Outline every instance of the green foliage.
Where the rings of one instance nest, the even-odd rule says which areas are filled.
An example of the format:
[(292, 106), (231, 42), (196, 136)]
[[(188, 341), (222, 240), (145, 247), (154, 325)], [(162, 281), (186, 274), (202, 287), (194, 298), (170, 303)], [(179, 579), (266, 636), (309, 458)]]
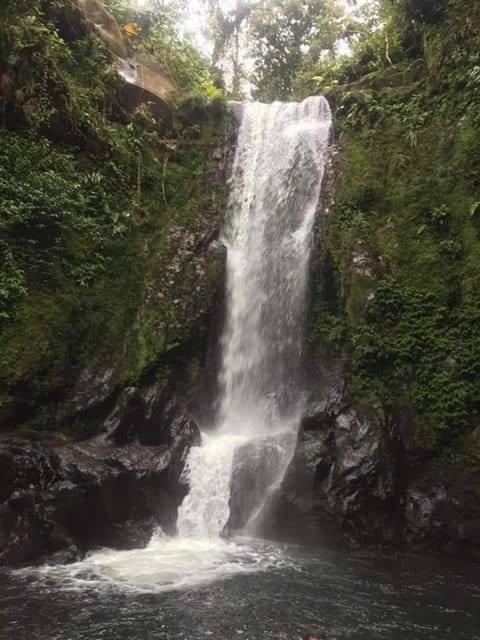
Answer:
[(46, 276), (50, 275), (51, 264), (61, 259), (63, 271), (76, 265), (72, 253), (78, 253), (78, 248), (81, 243), (91, 252), (101, 248), (101, 243), (117, 232), (116, 222), (121, 214), (122, 197), (127, 195), (122, 180), (107, 168), (90, 172), (80, 169), (71, 154), (55, 149), (48, 140), (39, 137), (23, 136), (5, 131), (0, 131), (0, 185), (1, 237), (10, 254), (18, 255), (20, 271), (30, 270), (29, 277), (41, 282), (44, 270)]
[[(0, 341), (2, 345), (1, 378), (10, 385), (31, 378), (39, 388), (60, 383), (63, 370), (70, 358), (75, 361), (87, 353), (88, 337), (95, 344), (108, 331), (113, 339), (120, 337), (112, 331), (112, 318), (123, 318), (128, 312), (108, 308), (108, 297), (103, 289), (116, 265), (116, 254), (119, 248), (125, 254), (125, 242), (128, 232), (132, 244), (134, 231), (130, 214), (130, 189), (125, 179), (128, 175), (129, 165), (109, 163), (95, 169), (93, 163), (88, 169), (83, 158), (76, 161), (72, 155), (56, 148), (46, 139), (13, 133), (3, 130), (0, 135), (0, 247), (5, 257), (0, 274), (2, 285), (0, 292)], [(86, 336), (82, 330), (85, 308), (92, 304), (94, 299), (104, 315), (103, 332), (96, 326), (92, 336)], [(87, 321), (95, 325), (96, 314), (93, 310)], [(45, 370), (49, 370), (47, 381), (43, 383)], [(102, 296), (96, 297), (100, 287)], [(116, 277), (122, 277), (119, 269)]]
[(442, 449), (447, 459), (475, 459), (471, 434), (479, 426), (479, 374), (480, 249), (479, 182), (480, 142), (480, 95), (477, 78), (480, 8), (467, 2), (430, 3), (413, 0), (387, 1), (377, 3), (377, 29), (359, 36), (351, 58), (336, 67), (327, 79), (337, 105), (336, 130), (344, 153), (336, 157), (334, 171), (341, 177), (335, 214), (327, 219), (324, 248), (333, 263), (334, 285), (328, 293), (318, 291), (311, 329), (315, 340), (350, 354), (352, 365), (352, 393), (357, 402), (380, 403), (389, 416), (407, 415), (411, 432), (404, 435), (407, 445)]
[(441, 304), (434, 295), (402, 286), (392, 279), (384, 279), (377, 284), (374, 302), (368, 309), (362, 324), (357, 327), (352, 338), (353, 350), (353, 372), (356, 382), (356, 392), (361, 395), (374, 393), (386, 407), (407, 401), (415, 411), (416, 441), (424, 446), (436, 446), (450, 442), (479, 418), (479, 406), (480, 338), (475, 328), (480, 320), (480, 306), (461, 305), (451, 310)]
[[(113, 65), (100, 41), (87, 36), (78, 11), (73, 3), (49, 2), (38, 0), (22, 0), (15, 2), (8, 0), (2, 7), (0, 15), (0, 75), (2, 79), (3, 109), (6, 120), (15, 124), (20, 118), (24, 124), (35, 130), (48, 131), (55, 128), (57, 135), (63, 130), (81, 136), (96, 135), (106, 122), (105, 116), (113, 107), (115, 91), (119, 84)], [(73, 19), (79, 26), (80, 37), (68, 43), (59, 30), (59, 24)]]
[(247, 0), (228, 7), (218, 0), (205, 0), (209, 18), (209, 34), (214, 46), (212, 61), (214, 65), (222, 65), (228, 69), (230, 95), (236, 99), (240, 99), (245, 88), (251, 89), (254, 97), (266, 101), (304, 97), (312, 92), (316, 86), (315, 76), (322, 70), (336, 61), (335, 46), (339, 38), (345, 34), (344, 5), (336, 0)]
[(319, 60), (328, 55), (333, 53), (336, 42), (342, 31), (342, 10), (338, 3), (327, 0), (288, 0), (284, 2), (263, 2), (250, 16), (249, 31), (252, 42), (252, 56), (255, 62), (252, 79), (254, 86), (253, 95), (265, 101), (290, 98), (301, 93), (308, 94), (304, 86), (315, 73)]
[(314, 316), (314, 320), (309, 335), (309, 340), (310, 344), (315, 345), (325, 346), (334, 351), (340, 350), (344, 344), (347, 336), (348, 325), (344, 317), (340, 314), (331, 311), (329, 307), (329, 301), (319, 297), (313, 312)]
[(143, 41), (130, 45), (154, 58), (169, 47), (168, 65), (178, 64), (178, 81), (193, 98), (180, 105), (176, 117), (168, 113), (168, 126), (145, 102), (133, 108), (123, 98), (123, 82), (118, 78), (110, 54), (86, 26), (74, 3), (25, 0), (1, 4), (0, 33), (3, 125), (0, 129), (0, 423), (9, 425), (28, 419), (28, 430), (54, 427), (49, 403), (57, 403), (85, 370), (101, 377), (108, 371), (113, 386), (119, 387), (136, 380), (174, 346), (190, 339), (196, 316), (192, 311), (206, 309), (212, 298), (193, 300), (195, 273), (191, 266), (191, 254), (184, 249), (185, 238), (203, 233), (208, 224), (207, 215), (215, 215), (214, 196), (205, 184), (208, 145), (223, 132), (223, 106), (216, 102), (210, 109), (204, 96), (212, 93), (201, 58), (170, 33), (171, 22), (158, 29), (159, 16), (146, 14)]
[(1, 257), (2, 269), (0, 273), (0, 321), (11, 317), (12, 310), (19, 299), (27, 293), (25, 278), (25, 273), (15, 259), (13, 252), (3, 240), (0, 252)]

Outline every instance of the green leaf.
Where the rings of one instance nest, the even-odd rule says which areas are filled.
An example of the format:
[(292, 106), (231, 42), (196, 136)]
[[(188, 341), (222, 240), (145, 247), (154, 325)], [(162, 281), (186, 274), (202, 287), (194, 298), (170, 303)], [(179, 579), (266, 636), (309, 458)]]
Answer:
[(475, 201), (477, 202), (473, 203), (470, 209), (470, 215), (473, 217), (476, 213), (480, 206), (480, 201)]

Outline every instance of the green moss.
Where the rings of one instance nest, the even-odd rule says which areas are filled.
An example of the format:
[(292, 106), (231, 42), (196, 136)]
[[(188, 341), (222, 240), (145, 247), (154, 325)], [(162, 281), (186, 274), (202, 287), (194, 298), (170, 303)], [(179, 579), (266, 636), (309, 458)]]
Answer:
[[(181, 102), (175, 115), (155, 116), (147, 103), (131, 108), (124, 102), (123, 87), (109, 53), (86, 27), (77, 9), (64, 3), (25, 0), (20, 3), (7, 2), (0, 10), (0, 74), (6, 90), (2, 104), (3, 124), (0, 134), (0, 421), (10, 425), (25, 421), (25, 429), (36, 430), (54, 427), (54, 414), (51, 410), (74, 385), (82, 371), (112, 372), (111, 386), (118, 388), (139, 380), (171, 350), (192, 339), (200, 313), (207, 313), (213, 300), (209, 293), (198, 301), (194, 290), (198, 279), (192, 259), (198, 243), (216, 221), (223, 207), (223, 194), (208, 183), (210, 147), (223, 142), (224, 106), (218, 99), (209, 105), (202, 88), (206, 71), (197, 55), (185, 60), (193, 65), (182, 73), (191, 97)], [(170, 27), (164, 23), (151, 45), (160, 49)], [(191, 55), (172, 41), (168, 54), (171, 65), (176, 55)], [(148, 23), (142, 32), (147, 39), (156, 26)], [(212, 283), (221, 272), (207, 274)]]
[[(450, 8), (429, 34), (429, 51), (416, 51), (416, 59), (398, 60), (393, 69), (379, 70), (335, 92), (337, 105), (336, 128), (342, 153), (336, 157), (334, 170), (338, 180), (336, 211), (327, 219), (323, 249), (333, 264), (330, 291), (317, 290), (312, 323), (314, 336), (320, 336), (324, 344), (337, 343), (337, 349), (351, 354), (351, 394), (357, 402), (380, 403), (389, 414), (407, 413), (410, 417), (411, 444), (445, 451), (447, 456), (453, 454), (480, 422), (479, 349), (478, 331), (480, 304), (480, 185), (478, 169), (480, 158), (480, 86), (469, 71), (478, 64), (477, 37)], [(434, 56), (432, 37), (442, 40), (442, 56)], [(479, 11), (466, 7), (455, 9), (471, 14)], [(475, 459), (475, 446), (470, 452)], [(360, 262), (354, 256), (362, 254)]]

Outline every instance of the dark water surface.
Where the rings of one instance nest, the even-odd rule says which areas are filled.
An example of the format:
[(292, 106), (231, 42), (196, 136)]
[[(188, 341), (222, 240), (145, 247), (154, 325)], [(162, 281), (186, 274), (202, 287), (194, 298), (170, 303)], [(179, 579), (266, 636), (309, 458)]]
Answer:
[[(480, 640), (480, 568), (409, 557), (392, 558), (370, 555), (348, 555), (248, 540), (249, 554), (245, 554), (246, 544), (244, 540), (239, 551), (231, 556), (228, 571), (222, 572), (222, 563), (199, 584), (184, 579), (181, 588), (163, 583), (128, 581), (128, 571), (138, 572), (139, 559), (145, 552), (108, 552), (109, 570), (97, 568), (104, 561), (100, 553), (95, 556), (97, 565), (85, 563), (69, 568), (0, 573), (0, 638), (12, 640), (121, 640), (217, 638), (253, 640), (264, 638), (298, 639), (311, 627), (321, 627), (336, 639)], [(155, 572), (155, 561), (149, 558), (149, 577)], [(120, 563), (121, 571), (111, 569)], [(158, 571), (166, 571), (164, 563)]]

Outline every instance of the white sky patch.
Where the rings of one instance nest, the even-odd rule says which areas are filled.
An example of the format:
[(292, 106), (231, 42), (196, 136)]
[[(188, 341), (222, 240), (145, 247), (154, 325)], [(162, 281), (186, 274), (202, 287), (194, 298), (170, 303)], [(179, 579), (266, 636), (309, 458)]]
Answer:
[[(208, 18), (206, 5), (199, 0), (191, 0), (187, 5), (186, 17), (179, 26), (179, 31), (181, 35), (189, 35), (205, 55), (211, 55), (213, 47), (212, 43), (206, 38), (207, 18)], [(353, 14), (359, 8), (373, 0), (339, 0), (344, 7), (347, 13)], [(150, 6), (155, 4), (155, 0), (129, 0), (134, 7), (147, 9)], [(227, 12), (234, 10), (238, 0), (224, 0), (219, 3), (222, 10)], [(348, 46), (341, 44), (339, 48), (339, 53), (348, 53)]]
[[(181, 38), (188, 37), (200, 50), (206, 57), (210, 58), (213, 52), (213, 42), (207, 37), (208, 13), (206, 3), (199, 0), (191, 0), (186, 5), (185, 17), (178, 25), (178, 31)], [(346, 14), (354, 15), (360, 8), (370, 3), (375, 4), (376, 0), (338, 0), (344, 6)], [(247, 55), (248, 44), (244, 38), (241, 46), (243, 50), (240, 62), (247, 73), (253, 69), (253, 60)], [(336, 51), (338, 56), (345, 56), (351, 52), (350, 43), (346, 40), (339, 40)], [(230, 85), (233, 70), (230, 62), (226, 60), (221, 63), (227, 85)], [(156, 0), (129, 0), (136, 8), (149, 10), (147, 9), (155, 4)], [(219, 3), (221, 9), (225, 12), (234, 11), (239, 0), (224, 0)], [(249, 86), (247, 82), (242, 88), (245, 94), (249, 95)]]
[[(206, 37), (207, 17), (207, 10), (205, 4), (197, 0), (191, 0), (188, 4), (188, 15), (180, 27), (181, 32), (189, 34), (193, 40), (206, 55), (211, 55), (213, 46), (211, 42)], [(353, 14), (359, 9), (373, 0), (339, 0), (344, 7), (347, 14)], [(219, 3), (222, 10), (227, 12), (234, 10), (238, 0), (224, 0)], [(349, 50), (347, 43), (339, 43), (339, 55), (348, 54)], [(133, 0), (144, 3), (149, 0)]]

